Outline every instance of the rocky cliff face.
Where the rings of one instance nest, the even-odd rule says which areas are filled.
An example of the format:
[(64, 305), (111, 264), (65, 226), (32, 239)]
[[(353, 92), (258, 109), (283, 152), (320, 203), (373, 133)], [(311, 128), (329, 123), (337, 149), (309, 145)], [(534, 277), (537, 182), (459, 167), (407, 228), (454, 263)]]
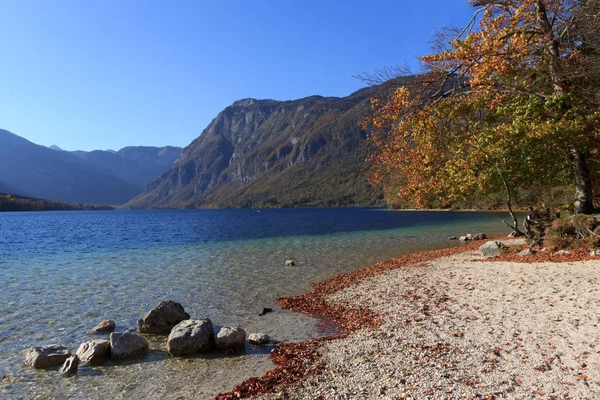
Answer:
[(363, 145), (365, 134), (357, 124), (369, 112), (369, 97), (380, 94), (383, 88), (366, 88), (344, 98), (327, 98), (315, 96), (293, 101), (243, 99), (235, 102), (220, 113), (195, 141), (184, 149), (174, 167), (149, 184), (145, 192), (128, 203), (129, 207), (266, 207), (375, 205), (382, 204), (382, 193), (368, 184), (364, 160), (369, 150)]

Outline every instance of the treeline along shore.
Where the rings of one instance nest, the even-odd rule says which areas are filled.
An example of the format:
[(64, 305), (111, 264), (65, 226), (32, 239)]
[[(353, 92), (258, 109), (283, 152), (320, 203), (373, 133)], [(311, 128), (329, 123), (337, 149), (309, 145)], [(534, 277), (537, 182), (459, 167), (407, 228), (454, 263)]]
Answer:
[(80, 204), (66, 203), (55, 201), (21, 196), (9, 194), (0, 193), (0, 212), (17, 211), (49, 211), (72, 210), (114, 210), (112, 206), (104, 205)]

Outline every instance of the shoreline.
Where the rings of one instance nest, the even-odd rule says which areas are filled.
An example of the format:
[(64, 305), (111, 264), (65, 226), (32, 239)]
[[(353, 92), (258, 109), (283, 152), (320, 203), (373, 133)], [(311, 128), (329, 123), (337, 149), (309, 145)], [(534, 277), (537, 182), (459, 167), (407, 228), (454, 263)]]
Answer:
[(215, 400), (225, 400), (241, 398), (262, 394), (271, 393), (278, 388), (286, 387), (322, 370), (324, 366), (318, 352), (319, 345), (346, 337), (351, 333), (365, 327), (371, 330), (379, 326), (380, 321), (377, 315), (367, 308), (335, 306), (327, 303), (326, 297), (346, 288), (359, 284), (362, 280), (380, 275), (390, 270), (412, 266), (439, 258), (477, 249), (485, 241), (478, 241), (459, 246), (407, 254), (384, 261), (344, 274), (339, 274), (315, 284), (312, 291), (296, 296), (277, 298), (283, 308), (319, 319), (329, 321), (343, 331), (342, 333), (301, 342), (281, 345), (271, 354), (275, 367), (262, 376), (249, 379), (237, 385), (232, 391), (218, 394)]
[[(366, 296), (367, 300), (359, 301), (365, 294), (361, 287), (380, 280), (377, 287), (389, 291), (386, 275), (415, 273), (420, 270), (430, 273), (432, 268), (431, 264), (442, 264), (453, 258), (465, 258), (460, 265), (477, 268), (490, 265), (508, 265), (512, 268), (521, 268), (528, 265), (561, 266), (590, 260), (581, 251), (568, 255), (555, 256), (543, 255), (530, 259), (517, 257), (513, 254), (506, 254), (493, 260), (467, 259), (484, 241), (477, 241), (460, 246), (403, 255), (349, 273), (337, 275), (316, 284), (312, 291), (301, 295), (277, 299), (284, 308), (329, 321), (343, 330), (341, 334), (290, 344), (283, 344), (271, 354), (276, 367), (260, 377), (251, 378), (237, 385), (232, 391), (217, 395), (216, 399), (232, 399), (267, 394), (264, 398), (292, 398), (297, 392), (316, 397), (321, 393), (315, 387), (327, 388), (330, 384), (320, 380), (320, 376), (335, 374), (337, 370), (326, 360), (332, 348), (337, 349), (333, 354), (339, 353), (340, 342), (352, 342), (352, 338), (359, 335), (364, 340), (374, 339), (385, 340), (387, 334), (380, 332), (389, 326), (389, 314), (372, 305), (381, 299)], [(406, 298), (414, 309), (407, 312), (406, 325), (415, 312), (423, 314), (417, 318), (417, 326), (433, 318), (435, 308), (440, 307), (439, 312), (447, 306), (431, 305), (429, 300), (415, 303), (414, 299)], [(439, 358), (452, 358), (452, 346), (438, 345), (427, 347), (425, 353), (434, 349), (434, 358), (425, 358), (423, 364)], [(519, 389), (524, 378), (516, 378), (504, 384), (495, 392), (514, 395)], [(479, 394), (477, 378), (462, 380), (462, 396)], [(424, 396), (432, 396), (438, 388), (429, 388), (420, 392), (414, 387), (406, 386), (404, 377), (394, 382), (406, 388), (409, 397), (419, 393)], [(381, 397), (388, 389), (383, 386), (379, 388), (369, 388), (377, 392), (370, 393), (370, 397)], [(401, 332), (394, 340), (401, 341), (408, 334), (403, 327), (391, 326)], [(576, 383), (582, 381), (589, 387), (587, 375), (572, 378)], [(445, 303), (453, 293), (444, 293), (440, 304)], [(393, 290), (400, 290), (399, 297), (404, 298), (405, 294), (401, 287), (394, 287)], [(600, 261), (592, 261), (595, 267), (600, 275)], [(422, 373), (440, 372), (435, 368), (429, 368)], [(436, 287), (430, 287), (427, 291), (429, 298)], [(411, 343), (414, 348), (423, 351), (419, 344)], [(488, 385), (486, 394), (495, 395)], [(444, 328), (434, 324), (433, 331)], [(332, 390), (344, 390), (337, 385)], [(446, 393), (447, 398), (454, 398), (452, 394)], [(528, 391), (537, 396), (535, 389)], [(566, 387), (572, 388), (569, 380)], [(479, 357), (478, 353), (469, 357)], [(494, 290), (493, 286), (485, 290)], [(378, 359), (379, 364), (386, 363)], [(580, 397), (582, 392), (576, 392)], [(540, 372), (533, 369), (536, 374)]]

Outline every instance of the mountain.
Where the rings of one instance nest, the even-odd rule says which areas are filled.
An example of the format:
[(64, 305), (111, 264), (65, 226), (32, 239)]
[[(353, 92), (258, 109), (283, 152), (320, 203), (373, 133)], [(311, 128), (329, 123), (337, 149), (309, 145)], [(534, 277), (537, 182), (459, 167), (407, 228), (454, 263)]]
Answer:
[(4, 182), (0, 182), (0, 194), (9, 194), (26, 195), (26, 193), (25, 192), (21, 190), (6, 184)]
[(164, 147), (126, 147), (117, 152), (111, 150), (86, 152), (82, 151), (67, 152), (55, 145), (47, 147), (37, 145), (8, 131), (0, 129), (0, 185), (0, 192), (72, 203), (105, 204), (119, 205), (142, 193), (147, 183), (171, 168), (181, 153), (181, 148), (168, 146)]
[(173, 146), (159, 147), (132, 146), (126, 147), (116, 152), (111, 150), (104, 151), (98, 150), (89, 152), (79, 151), (72, 152), (77, 156), (98, 170), (103, 171), (126, 181), (134, 185), (138, 188), (137, 194), (142, 193), (146, 185), (166, 171), (170, 169), (181, 154), (182, 148)]
[(140, 188), (123, 179), (97, 169), (77, 156), (65, 151), (57, 151), (33, 143), (8, 131), (0, 129), (0, 180), (12, 194), (17, 194), (72, 203), (107, 204), (122, 204), (138, 194)]
[(387, 85), (362, 89), (344, 98), (313, 96), (293, 101), (242, 99), (224, 109), (194, 141), (184, 149), (174, 167), (149, 184), (143, 194), (130, 201), (126, 206), (134, 208), (179, 207), (287, 207), (383, 205), (382, 191), (369, 185), (365, 160), (369, 150), (364, 144), (365, 132), (360, 129), (358, 122), (368, 114), (370, 107), (369, 98), (387, 93)]

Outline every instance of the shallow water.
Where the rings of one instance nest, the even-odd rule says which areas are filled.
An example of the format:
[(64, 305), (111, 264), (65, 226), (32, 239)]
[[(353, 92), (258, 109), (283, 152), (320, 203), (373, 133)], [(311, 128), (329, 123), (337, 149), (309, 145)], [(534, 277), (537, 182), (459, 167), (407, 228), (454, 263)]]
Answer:
[[(93, 212), (0, 213), (0, 376), (0, 398), (210, 398), (219, 392), (228, 390), (246, 377), (260, 375), (272, 366), (267, 356), (269, 349), (249, 346), (245, 354), (231, 357), (213, 355), (181, 359), (168, 357), (164, 351), (166, 337), (148, 336), (153, 352), (144, 360), (96, 367), (81, 367), (78, 376), (66, 379), (58, 375), (56, 370), (36, 371), (24, 368), (24, 351), (31, 346), (53, 343), (67, 344), (74, 352), (79, 344), (91, 338), (85, 332), (102, 319), (116, 320), (118, 331), (134, 330), (136, 320), (162, 300), (173, 299), (181, 302), (192, 317), (209, 317), (215, 325), (241, 326), (248, 332), (263, 332), (280, 341), (297, 341), (330, 333), (320, 331), (318, 321), (280, 309), (274, 299), (280, 296), (298, 294), (309, 290), (314, 282), (407, 252), (458, 245), (447, 240), (448, 236), (470, 233), (506, 234), (508, 230), (499, 220), (506, 216), (496, 213), (402, 212), (374, 209), (282, 209), (262, 210), (97, 211)], [(258, 313), (264, 306), (276, 311), (259, 318)], [(284, 267), (286, 259), (295, 259), (297, 267)]]

